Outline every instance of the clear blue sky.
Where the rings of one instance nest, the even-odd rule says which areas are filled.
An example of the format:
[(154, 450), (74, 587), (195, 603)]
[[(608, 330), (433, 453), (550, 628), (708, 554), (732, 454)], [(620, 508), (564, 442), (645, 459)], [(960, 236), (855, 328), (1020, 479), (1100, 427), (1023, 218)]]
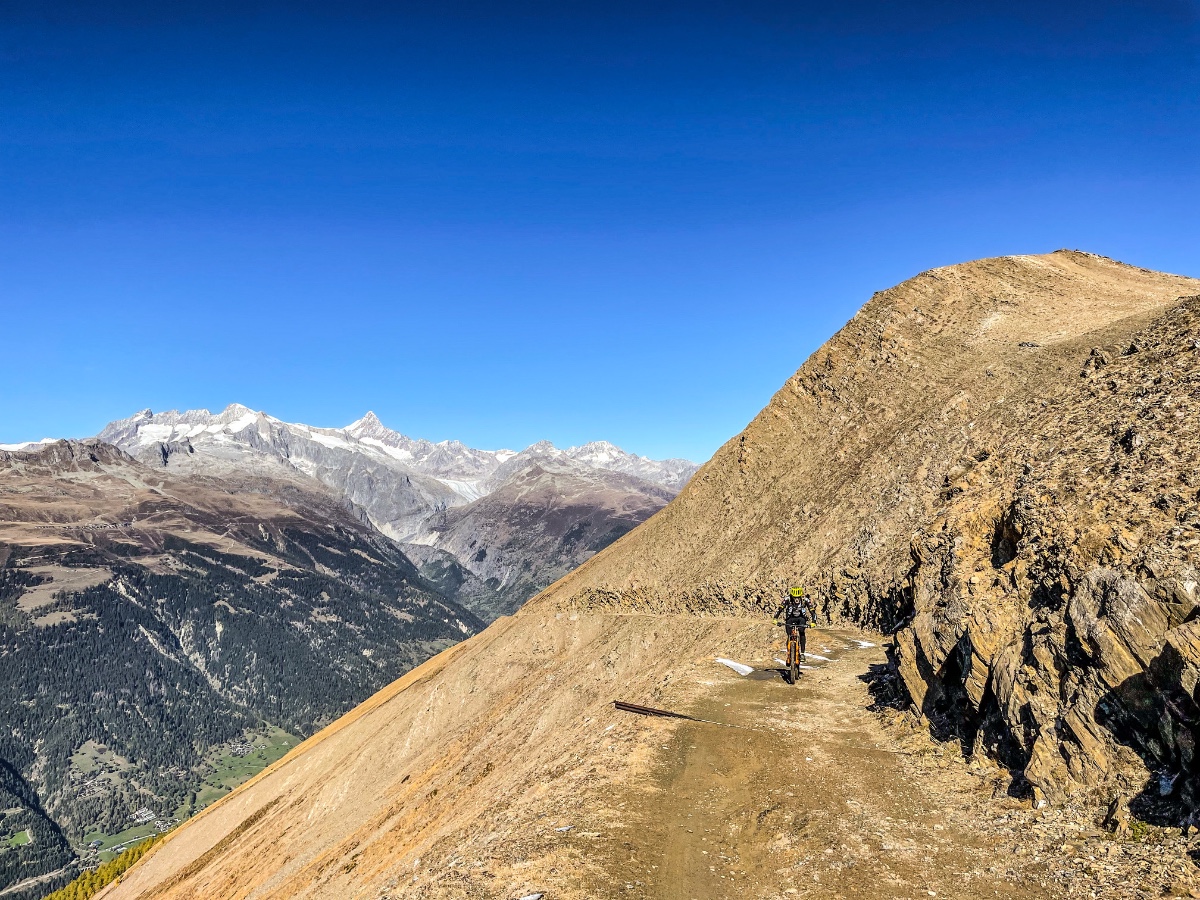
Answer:
[(749, 420), (802, 361), (875, 292), (929, 267), (983, 256), (1077, 247), (1160, 269), (1200, 276), (1200, 2), (817, 3), (419, 3), (74, 3), (14, 1), (0, 7), (0, 442), (95, 433), (107, 421), (139, 410), (246, 404), (292, 421), (341, 426), (373, 408), (387, 424), (415, 436), (518, 448), (543, 437), (564, 445), (605, 437), (644, 455), (705, 458)]

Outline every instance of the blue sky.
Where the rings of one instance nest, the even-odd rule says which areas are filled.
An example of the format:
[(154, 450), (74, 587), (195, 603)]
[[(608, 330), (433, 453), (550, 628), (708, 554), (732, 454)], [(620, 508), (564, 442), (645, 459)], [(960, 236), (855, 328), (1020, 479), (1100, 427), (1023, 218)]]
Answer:
[(288, 420), (342, 426), (372, 408), (388, 425), (415, 436), (518, 448), (544, 437), (564, 446), (603, 437), (642, 454), (703, 459), (743, 427), (791, 373), (873, 293), (927, 268), (983, 256), (1078, 247), (1153, 268), (1200, 276), (1200, 3), (654, 3), (503, 3), (499, 4), (7, 3), (0, 10), (0, 442), (90, 434), (135, 410), (247, 404)]

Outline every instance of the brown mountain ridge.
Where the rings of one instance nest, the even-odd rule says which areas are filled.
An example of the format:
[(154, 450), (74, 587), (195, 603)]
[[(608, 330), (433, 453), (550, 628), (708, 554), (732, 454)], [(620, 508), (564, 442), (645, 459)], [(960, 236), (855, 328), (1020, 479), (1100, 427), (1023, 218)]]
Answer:
[[(729, 441), (665, 509), (485, 632), (431, 660), (301, 746), (281, 763), (179, 829), (106, 898), (333, 897), (735, 897), (1088, 896), (1119, 883), (1141, 897), (1197, 889), (1192, 861), (1165, 831), (1151, 851), (1101, 834), (1102, 804), (1116, 796), (1116, 825), (1126, 827), (1125, 802), (1152, 825), (1184, 822), (1196, 807), (1197, 564), (1200, 391), (1200, 282), (1076, 252), (998, 258), (933, 270), (874, 296), (844, 328), (810, 358), (741, 434)], [(787, 583), (806, 583), (835, 627), (815, 632), (813, 666), (796, 689), (772, 675), (779, 637), (765, 617)], [(611, 709), (614, 698), (679, 709), (743, 728), (629, 718)], [(746, 679), (712, 661), (718, 655), (754, 664)]]

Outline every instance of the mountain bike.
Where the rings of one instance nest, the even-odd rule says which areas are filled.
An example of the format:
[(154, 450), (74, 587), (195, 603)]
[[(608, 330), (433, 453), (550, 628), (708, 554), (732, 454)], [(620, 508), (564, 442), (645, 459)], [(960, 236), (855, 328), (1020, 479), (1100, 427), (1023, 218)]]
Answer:
[(788, 629), (787, 652), (787, 663), (790, 683), (794, 686), (798, 683), (801, 654), (799, 627), (794, 625)]

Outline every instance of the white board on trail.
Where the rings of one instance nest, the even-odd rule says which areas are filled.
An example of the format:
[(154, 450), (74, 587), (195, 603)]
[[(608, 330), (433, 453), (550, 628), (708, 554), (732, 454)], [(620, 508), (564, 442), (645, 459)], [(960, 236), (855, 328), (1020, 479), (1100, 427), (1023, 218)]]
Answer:
[(748, 675), (753, 672), (753, 668), (744, 664), (725, 658), (715, 658), (715, 661), (724, 665), (730, 668), (742, 676)]

